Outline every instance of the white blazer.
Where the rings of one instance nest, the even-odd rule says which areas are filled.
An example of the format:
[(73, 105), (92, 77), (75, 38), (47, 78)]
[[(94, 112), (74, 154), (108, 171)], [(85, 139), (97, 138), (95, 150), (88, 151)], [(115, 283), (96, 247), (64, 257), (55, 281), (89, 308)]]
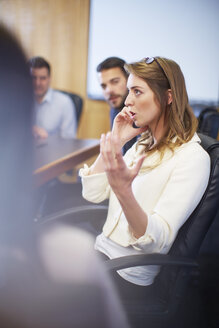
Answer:
[[(138, 250), (148, 253), (155, 252), (164, 253), (168, 252), (176, 236), (179, 229), (187, 219), (199, 202), (206, 188), (208, 182), (210, 170), (210, 159), (207, 153), (200, 145), (200, 140), (196, 133), (193, 138), (187, 143), (182, 145), (173, 152), (167, 150), (162, 160), (161, 164), (153, 169), (147, 169), (156, 162), (159, 156), (157, 152), (145, 158), (141, 169), (138, 175), (134, 180), (132, 186), (135, 197), (148, 216), (148, 224), (144, 235), (137, 239), (131, 234), (127, 220), (115, 195), (111, 189), (107, 179), (106, 173), (89, 175), (89, 169), (87, 165), (78, 172), (82, 178), (83, 192), (83, 197), (89, 201), (96, 203), (100, 202), (109, 197), (109, 208), (107, 218), (103, 228), (103, 234), (114, 242), (124, 247), (131, 246)], [(140, 156), (142, 149), (140, 145), (136, 151), (136, 144), (134, 144), (130, 150), (124, 156), (125, 161), (130, 168)]]

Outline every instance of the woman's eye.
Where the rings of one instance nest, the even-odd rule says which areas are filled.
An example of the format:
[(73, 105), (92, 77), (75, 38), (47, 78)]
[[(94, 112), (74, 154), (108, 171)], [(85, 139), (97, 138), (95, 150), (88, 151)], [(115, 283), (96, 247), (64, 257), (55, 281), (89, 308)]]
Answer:
[(140, 90), (136, 89), (135, 88), (134, 92), (136, 96), (141, 94)]

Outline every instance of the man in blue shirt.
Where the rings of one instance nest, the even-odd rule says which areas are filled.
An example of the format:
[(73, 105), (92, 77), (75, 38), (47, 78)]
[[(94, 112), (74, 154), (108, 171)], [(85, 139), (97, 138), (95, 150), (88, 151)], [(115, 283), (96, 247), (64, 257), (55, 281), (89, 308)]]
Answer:
[(35, 120), (35, 124), (33, 127), (33, 133), (35, 137), (46, 139), (49, 135), (58, 134), (64, 138), (72, 138), (76, 137), (77, 128), (76, 111), (73, 103), (71, 99), (66, 95), (61, 92), (54, 90), (50, 88), (51, 76), (50, 72), (51, 72), (50, 64), (42, 57), (34, 57), (29, 60), (30, 72), (32, 77), (34, 94), (35, 99), (34, 104)]
[[(116, 57), (109, 57), (103, 61), (97, 66), (98, 78), (101, 87), (103, 92), (103, 96), (110, 106), (110, 113), (111, 127), (112, 127), (115, 116), (122, 110), (124, 106), (124, 102), (128, 94), (127, 83), (128, 75), (124, 68), (125, 61), (123, 59)], [(124, 154), (136, 141), (136, 137), (123, 146), (123, 151)]]

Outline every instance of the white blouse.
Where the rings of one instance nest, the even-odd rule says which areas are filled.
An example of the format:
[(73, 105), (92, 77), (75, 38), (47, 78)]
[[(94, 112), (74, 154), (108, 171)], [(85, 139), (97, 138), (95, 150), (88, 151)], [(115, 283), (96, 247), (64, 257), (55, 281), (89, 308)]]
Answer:
[[(105, 172), (102, 173), (89, 175), (90, 170), (86, 165), (79, 173), (82, 179), (83, 191), (83, 197), (89, 201), (97, 203), (109, 197), (109, 206), (107, 218), (103, 228), (103, 232), (96, 240), (95, 248), (112, 258), (139, 253), (167, 253), (176, 237), (178, 231), (198, 204), (206, 188), (208, 182), (210, 170), (210, 159), (208, 154), (200, 145), (200, 140), (196, 133), (193, 138), (187, 143), (182, 145), (173, 152), (167, 149), (161, 163), (156, 168), (149, 169), (157, 160), (159, 155), (157, 151), (145, 159), (138, 175), (132, 183), (133, 192), (139, 204), (148, 216), (148, 224), (144, 235), (137, 239), (132, 234), (120, 204), (110, 186)], [(118, 273), (125, 279), (133, 283), (141, 285), (148, 285), (152, 283), (156, 275), (159, 270), (159, 266), (143, 266), (120, 270)], [(137, 148), (135, 143), (130, 150), (125, 154), (124, 159), (128, 167), (132, 167), (141, 155), (142, 149), (142, 145)]]

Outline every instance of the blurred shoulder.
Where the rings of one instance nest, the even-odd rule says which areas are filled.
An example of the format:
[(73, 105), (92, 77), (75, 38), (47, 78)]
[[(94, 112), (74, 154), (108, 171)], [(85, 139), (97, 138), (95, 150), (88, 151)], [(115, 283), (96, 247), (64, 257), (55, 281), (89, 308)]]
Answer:
[(59, 101), (65, 104), (69, 104), (70, 103), (72, 104), (73, 102), (70, 96), (58, 90), (52, 89), (52, 96), (54, 101)]

